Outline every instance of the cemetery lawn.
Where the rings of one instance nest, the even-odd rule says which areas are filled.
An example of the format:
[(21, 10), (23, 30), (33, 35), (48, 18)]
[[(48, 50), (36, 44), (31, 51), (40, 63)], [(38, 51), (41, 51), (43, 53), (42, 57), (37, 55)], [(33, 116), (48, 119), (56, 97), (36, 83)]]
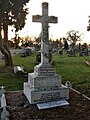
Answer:
[[(64, 55), (54, 54), (53, 57), (52, 64), (54, 68), (55, 66), (56, 72), (56, 73), (61, 75), (62, 79), (62, 83), (64, 84), (68, 81), (70, 81), (72, 83), (72, 87), (77, 90), (83, 94), (84, 94), (89, 97), (90, 97), (90, 67), (85, 64), (85, 59), (90, 60), (89, 56), (80, 57), (78, 54), (76, 57), (68, 57), (64, 52)], [(22, 77), (15, 76), (12, 70), (10, 70), (10, 68), (5, 67), (3, 63), (0, 63), (0, 86), (2, 86), (2, 85), (6, 87), (6, 90), (11, 91), (23, 90), (23, 84), (26, 80), (27, 82), (27, 77), (24, 77), (20, 76)], [(16, 55), (13, 57), (14, 65), (23, 65), (24, 69), (25, 72), (30, 73), (34, 71), (34, 67), (36, 64), (36, 53), (33, 54), (29, 56), (24, 58), (19, 55)]]

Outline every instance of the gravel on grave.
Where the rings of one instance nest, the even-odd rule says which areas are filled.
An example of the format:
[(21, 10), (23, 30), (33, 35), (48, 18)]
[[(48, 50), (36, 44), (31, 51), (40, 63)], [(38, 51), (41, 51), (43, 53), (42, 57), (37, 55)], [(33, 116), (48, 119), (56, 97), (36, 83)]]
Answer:
[(90, 101), (81, 95), (77, 93), (74, 91), (70, 90), (70, 97), (68, 102), (71, 104), (66, 108), (60, 107), (59, 107), (42, 110), (39, 110), (36, 105), (33, 105), (29, 104), (29, 103), (24, 95), (22, 91), (14, 92), (6, 92), (6, 96), (7, 104), (9, 107), (10, 116), (10, 120), (90, 120)]

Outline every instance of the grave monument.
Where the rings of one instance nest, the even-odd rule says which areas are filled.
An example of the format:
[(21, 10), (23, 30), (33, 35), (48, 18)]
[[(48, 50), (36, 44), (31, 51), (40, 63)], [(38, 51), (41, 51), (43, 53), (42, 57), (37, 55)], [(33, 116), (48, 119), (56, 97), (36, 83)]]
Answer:
[(55, 70), (52, 66), (49, 61), (49, 39), (49, 34), (48, 30), (49, 26), (49, 23), (57, 23), (57, 17), (52, 16), (48, 16), (48, 3), (44, 2), (43, 4), (42, 2), (42, 16), (38, 15), (34, 15), (33, 18), (33, 22), (41, 22), (42, 26), (42, 37), (41, 44), (41, 62), (40, 64), (35, 66), (34, 69), (34, 73), (28, 73), (28, 82), (25, 82), (24, 85), (24, 94), (25, 94), (27, 98), (30, 103), (30, 104), (34, 104), (43, 103), (61, 100), (64, 99), (64, 100), (69, 99), (69, 89), (65, 86), (62, 85), (61, 80), (61, 76), (57, 74), (56, 74)]

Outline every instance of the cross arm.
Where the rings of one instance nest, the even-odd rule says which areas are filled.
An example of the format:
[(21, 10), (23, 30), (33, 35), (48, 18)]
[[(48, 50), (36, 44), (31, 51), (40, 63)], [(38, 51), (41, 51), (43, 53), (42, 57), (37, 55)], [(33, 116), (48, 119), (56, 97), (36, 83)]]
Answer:
[(58, 17), (52, 16), (50, 16), (49, 19), (49, 23), (58, 23)]
[(38, 15), (33, 15), (32, 18), (32, 22), (41, 22), (42, 20), (42, 16)]

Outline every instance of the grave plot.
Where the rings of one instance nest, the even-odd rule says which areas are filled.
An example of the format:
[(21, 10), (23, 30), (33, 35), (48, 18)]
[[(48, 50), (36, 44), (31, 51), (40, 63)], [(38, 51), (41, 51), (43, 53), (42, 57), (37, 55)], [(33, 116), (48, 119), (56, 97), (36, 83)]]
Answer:
[(9, 92), (7, 90), (6, 94), (7, 106), (9, 106), (10, 120), (90, 120), (90, 100), (80, 94), (74, 90), (70, 89), (70, 96), (69, 103), (70, 103), (68, 107), (65, 108), (61, 107), (57, 107), (41, 110), (40, 111), (36, 105), (31, 105), (28, 101), (23, 93), (23, 91)]
[[(41, 22), (42, 24), (42, 32), (43, 34), (41, 44), (41, 63), (34, 68), (34, 72), (28, 74), (28, 82), (25, 82), (24, 85), (24, 90), (22, 91), (13, 91), (11, 92), (7, 91), (6, 94), (2, 94), (1, 99), (1, 110), (3, 107), (4, 113), (3, 115), (7, 114), (5, 119), (16, 120), (89, 120), (90, 118), (90, 99), (74, 90), (69, 88), (69, 87), (62, 85), (62, 80), (60, 75), (56, 74), (56, 72), (55, 70), (49, 62), (49, 54), (48, 35), (48, 24), (51, 23), (57, 23), (57, 17), (52, 16), (48, 16), (48, 2), (47, 4), (46, 2), (42, 4), (42, 16), (39, 15), (33, 16), (33, 21), (36, 22)], [(51, 106), (51, 103), (53, 107), (45, 108), (43, 110), (39, 110), (36, 104), (40, 104), (41, 103), (45, 103), (45, 106), (50, 103)], [(16, 73), (19, 71), (23, 72), (23, 69), (17, 66)], [(59, 100), (62, 100), (63, 105), (59, 106), (57, 105)], [(1, 112), (1, 120), (3, 120), (2, 115), (3, 112)], [(64, 104), (64, 101), (67, 100), (67, 104)], [(6, 110), (6, 106), (8, 106), (8, 111)]]

